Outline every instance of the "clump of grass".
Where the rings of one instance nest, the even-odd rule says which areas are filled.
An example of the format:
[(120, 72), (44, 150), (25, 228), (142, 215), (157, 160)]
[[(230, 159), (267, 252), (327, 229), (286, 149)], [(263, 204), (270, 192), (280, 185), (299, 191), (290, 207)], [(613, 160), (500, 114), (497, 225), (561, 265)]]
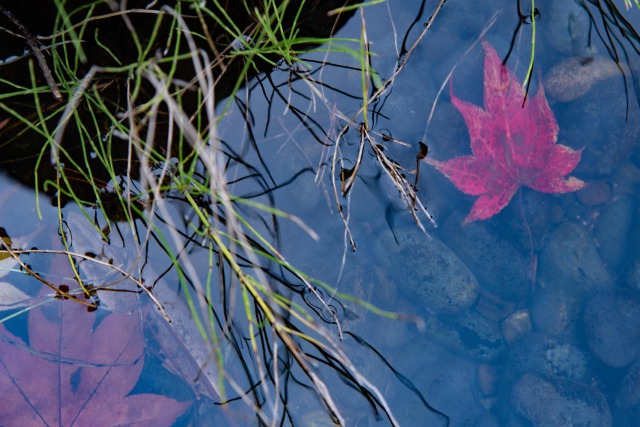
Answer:
[[(29, 98), (35, 105), (35, 116), (4, 103), (0, 106), (15, 124), (46, 141), (35, 166), (37, 187), (55, 193), (62, 239), (78, 225), (66, 222), (65, 200), (72, 200), (83, 211), (86, 221), (95, 224), (95, 236), (132, 253), (133, 264), (112, 266), (115, 271), (150, 298), (170, 321), (178, 336), (192, 335), (186, 330), (197, 331), (201, 339), (183, 342), (202, 368), (202, 380), (209, 383), (220, 403), (238, 395), (266, 425), (279, 422), (288, 416), (286, 388), (281, 382), (282, 370), (303, 374), (336, 424), (345, 425), (344, 417), (318, 364), (346, 378), (368, 401), (385, 413), (392, 424), (398, 424), (383, 394), (360, 371), (341, 346), (341, 320), (333, 306), (334, 299), (351, 300), (393, 320), (402, 317), (343, 294), (297, 269), (281, 254), (270, 235), (277, 235), (277, 221), (292, 221), (312, 237), (318, 236), (300, 219), (271, 205), (235, 195), (229, 169), (268, 188), (241, 157), (218, 137), (218, 127), (240, 89), (254, 72), (280, 64), (301, 79), (327, 108), (331, 104), (322, 92), (322, 83), (305, 71), (310, 65), (301, 58), (302, 52), (343, 53), (355, 58), (361, 73), (361, 108), (349, 117), (338, 108), (334, 110), (341, 129), (333, 142), (332, 177), (342, 176), (340, 192), (332, 178), (335, 201), (354, 250), (356, 245), (339, 198), (350, 196), (366, 146), (371, 149), (377, 162), (396, 185), (408, 211), (424, 231), (423, 218), (436, 225), (401, 166), (385, 155), (367, 117), (370, 105), (387, 92), (445, 3), (440, 3), (420, 36), (386, 82), (373, 70), (364, 14), (360, 39), (308, 37), (299, 33), (307, 2), (266, 0), (260, 9), (243, 2), (251, 24), (241, 28), (220, 2), (177, 2), (174, 7), (122, 10), (115, 3), (96, 0), (71, 8), (68, 3), (55, 0), (57, 15), (51, 36), (39, 38), (51, 53), (52, 70), (65, 101), (43, 103), (50, 87), (38, 83), (39, 70), (30, 62), (28, 85), (5, 82), (13, 91), (0, 96), (4, 100)], [(124, 55), (102, 35), (100, 22), (117, 16), (128, 33), (130, 56)], [(361, 137), (356, 165), (346, 175), (341, 153), (344, 132), (355, 126)], [(151, 279), (142, 274), (149, 260), (145, 255), (152, 245), (163, 254), (171, 272)], [(188, 321), (159, 283), (164, 276), (176, 278), (189, 314)], [(65, 240), (66, 254), (74, 268), (82, 261), (110, 266), (107, 259), (82, 256)], [(91, 296), (110, 289), (111, 285), (84, 286), (82, 271), (75, 271), (81, 290), (72, 290), (68, 296), (83, 292)], [(244, 378), (236, 378), (227, 367), (231, 353), (244, 364)], [(91, 65), (86, 40), (92, 40), (106, 63)], [(219, 88), (223, 79), (232, 79), (226, 102), (220, 109)], [(225, 43), (211, 37), (210, 23), (223, 31)], [(192, 257), (192, 252), (207, 254), (207, 266), (198, 265)], [(134, 21), (142, 16), (150, 29), (144, 36)], [(54, 169), (53, 177), (40, 176), (50, 163)], [(335, 15), (348, 12), (353, 5), (335, 11)], [(78, 144), (69, 144), (70, 131)]]
[[(632, 1), (630, 0), (624, 0), (625, 6), (627, 10), (632, 7)], [(640, 9), (640, 1), (638, 0), (634, 0), (636, 6)]]

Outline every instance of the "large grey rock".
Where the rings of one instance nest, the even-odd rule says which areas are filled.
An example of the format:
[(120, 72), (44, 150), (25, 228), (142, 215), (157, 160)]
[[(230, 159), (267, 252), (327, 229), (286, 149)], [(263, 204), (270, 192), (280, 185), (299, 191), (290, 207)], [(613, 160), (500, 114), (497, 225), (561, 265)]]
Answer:
[[(589, 95), (580, 98), (571, 104), (565, 113), (557, 117), (560, 128), (558, 142), (576, 149), (583, 149), (581, 160), (573, 173), (582, 179), (587, 178), (605, 177), (615, 171), (618, 166), (628, 158), (640, 141), (640, 115), (637, 102), (632, 93), (625, 91), (623, 79), (620, 77), (595, 84)], [(609, 107), (603, 109), (604, 104)]]
[(536, 373), (548, 378), (558, 378), (587, 383), (591, 377), (591, 371), (589, 367), (589, 358), (581, 349), (574, 345), (542, 333), (532, 333), (515, 343), (508, 353), (506, 367), (503, 373), (503, 380), (507, 383), (528, 372)]
[(563, 287), (572, 292), (581, 292), (585, 290), (602, 288), (612, 284), (612, 279), (600, 257), (593, 238), (588, 230), (581, 226), (573, 223), (563, 223), (552, 232), (539, 257), (538, 272), (541, 284), (545, 287)]
[(504, 340), (506, 341), (508, 345), (513, 345), (521, 339), (531, 333), (532, 329), (532, 324), (529, 311), (525, 310), (520, 310), (513, 313), (503, 320), (501, 324), (501, 328)]
[(535, 331), (544, 332), (544, 333), (568, 339), (576, 337), (581, 331), (581, 311), (586, 297), (583, 291), (577, 292), (571, 288), (571, 284), (567, 287), (561, 285), (565, 282), (559, 283), (551, 283), (542, 288), (536, 289), (531, 306), (531, 316)]
[(399, 250), (395, 252), (388, 251), (386, 257), (391, 263), (390, 270), (398, 282), (400, 291), (421, 307), (428, 311), (445, 312), (457, 312), (469, 308), (476, 300), (478, 293), (478, 286), (475, 276), (452, 250), (445, 244), (436, 238), (428, 238), (416, 228), (411, 232), (397, 232)]
[(427, 316), (425, 320), (425, 334), (444, 348), (464, 358), (480, 362), (491, 362), (503, 354), (506, 347), (502, 335), (499, 323), (488, 320), (474, 311), (449, 315)]
[(623, 73), (618, 67), (616, 63), (608, 57), (602, 56), (574, 56), (566, 59), (556, 64), (550, 69), (545, 78), (545, 93), (557, 100), (565, 102), (572, 101), (588, 93), (595, 84), (601, 81), (611, 78), (622, 77)]
[(565, 338), (573, 338), (580, 329), (580, 314), (585, 299), (594, 291), (606, 289), (613, 285), (613, 281), (605, 265), (600, 258), (595, 242), (589, 230), (580, 225), (572, 223), (562, 223), (550, 234), (538, 257), (538, 281), (532, 304), (531, 311), (534, 329)]
[(550, 0), (546, 6), (543, 2), (541, 6), (544, 16), (542, 23), (545, 26), (542, 35), (548, 42), (552, 46), (558, 51), (567, 54), (572, 54), (576, 55), (586, 53), (588, 42), (587, 37), (590, 24), (589, 16), (583, 7), (572, 1), (558, 1)]
[(631, 197), (623, 196), (616, 199), (604, 208), (597, 220), (594, 232), (594, 236), (598, 243), (598, 251), (602, 260), (606, 262), (611, 271), (619, 271), (625, 260), (625, 256), (630, 249), (631, 242), (629, 241), (633, 233), (633, 226), (637, 217), (637, 207), (635, 202)]
[(612, 367), (621, 367), (629, 365), (640, 356), (640, 297), (636, 292), (619, 290), (596, 294), (587, 302), (584, 312), (584, 324), (587, 341), (590, 348), (601, 361)]
[(607, 427), (612, 425), (612, 418), (608, 404), (601, 392), (594, 388), (583, 384), (567, 380), (559, 380), (551, 381), (539, 375), (526, 373), (515, 384), (511, 393), (511, 401), (516, 411), (530, 421), (533, 426), (549, 427), (560, 426), (580, 426)]
[(617, 397), (615, 401), (614, 416), (618, 425), (627, 427), (636, 426), (640, 417), (640, 359), (631, 366), (625, 375), (620, 386)]
[(509, 236), (504, 236), (502, 230), (495, 229), (492, 225), (485, 221), (473, 222), (461, 227), (461, 218), (452, 215), (442, 227), (442, 235), (443, 241), (456, 252), (460, 258), (476, 276), (481, 286), (496, 295), (507, 301), (520, 301), (528, 295), (531, 288), (531, 264), (522, 251), (514, 245)]
[[(489, 410), (478, 397), (480, 391), (476, 380), (477, 365), (473, 362), (457, 356), (435, 344), (426, 337), (421, 337), (412, 341), (391, 360), (392, 365), (409, 378), (416, 388), (421, 391), (427, 401), (436, 408), (449, 416), (451, 426), (498, 426)], [(413, 403), (416, 399), (404, 395), (398, 402), (398, 415), (401, 426), (445, 426), (444, 420), (432, 413), (422, 417), (418, 416), (424, 413), (424, 408), (417, 408)]]

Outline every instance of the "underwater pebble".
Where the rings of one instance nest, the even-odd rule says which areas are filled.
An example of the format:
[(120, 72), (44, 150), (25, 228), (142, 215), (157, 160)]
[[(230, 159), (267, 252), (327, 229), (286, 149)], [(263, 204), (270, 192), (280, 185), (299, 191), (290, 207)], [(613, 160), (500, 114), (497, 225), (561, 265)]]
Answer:
[(578, 199), (584, 206), (593, 207), (606, 203), (612, 197), (612, 192), (610, 184), (604, 180), (594, 180), (589, 182), (586, 186), (576, 192)]
[(625, 161), (616, 170), (614, 176), (615, 181), (620, 191), (636, 195), (640, 192), (640, 169), (632, 161)]
[(373, 265), (367, 265), (348, 271), (340, 281), (339, 291), (359, 300), (341, 299), (336, 312), (343, 330), (357, 334), (376, 346), (397, 347), (404, 345), (408, 338), (408, 322), (394, 321), (382, 316), (378, 316), (372, 313), (371, 309), (359, 302), (372, 304), (383, 309), (397, 310), (397, 282), (390, 280), (389, 276), (380, 267)]
[(551, 68), (544, 79), (545, 89), (546, 94), (559, 101), (566, 102), (573, 101), (589, 92), (595, 83), (613, 77), (622, 77), (622, 72), (618, 67), (615, 62), (608, 57), (600, 56), (582, 56), (568, 58), (558, 63)]
[(601, 361), (612, 367), (624, 367), (633, 362), (640, 354), (640, 296), (636, 292), (619, 290), (614, 292), (601, 293), (594, 296), (587, 302), (584, 312), (584, 322), (587, 341), (590, 348)]
[(501, 327), (504, 339), (510, 345), (512, 344), (521, 337), (531, 332), (532, 328), (531, 318), (527, 310), (521, 310), (512, 314), (503, 321)]
[(587, 383), (590, 379), (590, 373), (587, 355), (579, 348), (569, 343), (542, 333), (534, 332), (516, 342), (507, 355), (508, 367), (504, 374), (505, 378), (515, 379), (527, 372), (533, 372), (549, 378), (558, 378)]
[(640, 258), (637, 258), (632, 264), (627, 274), (627, 286), (632, 289), (640, 291)]
[(567, 222), (561, 224), (553, 230), (539, 257), (538, 268), (538, 276), (542, 286), (555, 288), (562, 287), (569, 292), (579, 293), (584, 290), (601, 288), (612, 284), (612, 279), (600, 257), (593, 238), (588, 230), (576, 224)]
[(541, 251), (538, 260), (538, 280), (530, 309), (534, 330), (571, 340), (582, 331), (580, 316), (585, 299), (592, 291), (606, 289), (612, 285), (613, 281), (600, 257), (593, 238), (586, 227), (572, 223), (562, 223), (553, 230)]
[(600, 391), (592, 387), (568, 380), (557, 380), (551, 381), (535, 374), (525, 373), (517, 382), (511, 391), (511, 400), (515, 410), (530, 421), (533, 426), (549, 427), (556, 426), (582, 426), (605, 427), (612, 425), (611, 413), (606, 400)]
[(309, 171), (300, 174), (280, 189), (276, 194), (276, 207), (281, 210), (290, 214), (296, 214), (298, 215), (317, 211), (319, 204), (323, 201), (321, 189), (315, 181), (315, 174)]
[[(325, 409), (307, 409), (302, 410), (303, 413), (300, 419), (302, 421), (302, 425), (310, 427), (327, 427), (335, 425), (328, 413)], [(296, 415), (294, 412), (294, 418)]]
[[(458, 37), (464, 40), (475, 39), (483, 31), (483, 27), (491, 20), (492, 16), (496, 11), (500, 10), (508, 5), (508, 1), (502, 0), (489, 0), (484, 2), (482, 8), (471, 8), (464, 2), (452, 2), (442, 9), (442, 11), (438, 18), (447, 23), (446, 27), (452, 35), (449, 37)], [(494, 33), (498, 32), (499, 29), (505, 29), (504, 33), (510, 35), (506, 30), (510, 21), (504, 14), (498, 14)], [(435, 30), (439, 26), (433, 26)]]
[(504, 300), (498, 296), (491, 293), (485, 289), (481, 289), (477, 300), (474, 306), (474, 310), (485, 318), (489, 320), (498, 322), (503, 320), (511, 314), (512, 314), (516, 306), (516, 303)]
[(574, 337), (580, 330), (580, 316), (583, 300), (583, 294), (574, 292), (570, 285), (567, 289), (560, 283), (554, 288), (555, 284), (545, 288), (536, 290), (531, 307), (531, 317), (534, 329), (537, 331), (562, 337)]
[(487, 396), (495, 395), (496, 389), (496, 383), (498, 376), (498, 371), (496, 367), (491, 365), (485, 364), (479, 364), (477, 370), (478, 383), (482, 392)]
[(545, 364), (544, 367), (546, 373), (558, 377), (562, 377), (573, 380), (586, 380), (587, 364), (587, 360), (581, 350), (574, 346), (568, 344), (558, 343), (554, 341), (555, 345), (551, 345), (545, 350), (544, 355)]
[(401, 250), (392, 258), (392, 262), (398, 270), (394, 275), (397, 279), (401, 291), (417, 304), (428, 311), (457, 312), (469, 308), (476, 300), (478, 293), (478, 286), (475, 276), (449, 247), (435, 237), (430, 239), (416, 229), (413, 233), (398, 233), (398, 240)]
[(630, 244), (629, 239), (631, 235), (630, 231), (632, 226), (635, 222), (637, 210), (636, 203), (629, 196), (624, 196), (618, 198), (605, 207), (599, 216), (594, 229), (594, 235), (598, 243), (598, 251), (602, 260), (607, 264), (612, 271), (619, 271), (620, 267), (624, 260), (624, 256), (630, 249)]
[(557, 117), (560, 129), (558, 142), (576, 149), (583, 149), (581, 160), (573, 173), (578, 177), (584, 179), (588, 182), (589, 178), (606, 177), (617, 170), (618, 166), (626, 160), (640, 142), (640, 114), (638, 104), (630, 99), (627, 106), (627, 96), (621, 79), (610, 79), (605, 82), (600, 82), (594, 87), (589, 96), (582, 97), (572, 103), (562, 115)]
[(615, 402), (614, 411), (614, 417), (619, 425), (628, 426), (636, 425), (640, 419), (640, 360), (637, 360), (628, 370), (623, 379)]
[(464, 312), (450, 315), (426, 316), (425, 321), (425, 334), (445, 348), (464, 358), (481, 362), (490, 362), (499, 357), (506, 350), (498, 322), (489, 321), (475, 312)]
[(481, 286), (493, 294), (506, 301), (520, 301), (529, 294), (531, 288), (530, 271), (530, 263), (508, 238), (503, 235), (503, 231), (492, 228), (487, 222), (473, 222), (461, 227), (462, 219), (453, 214), (445, 223), (442, 228), (442, 239), (448, 246), (452, 248), (469, 269), (475, 274)]
[[(506, 208), (505, 211), (511, 213), (507, 218), (507, 224), (510, 229), (509, 238), (517, 246), (529, 254), (532, 247), (538, 247), (547, 234), (552, 226), (552, 208), (554, 201), (547, 194), (528, 189), (522, 188)], [(529, 255), (524, 259), (530, 264), (531, 260)]]
[(627, 251), (623, 254), (624, 260), (620, 269), (621, 282), (627, 287), (637, 291), (640, 291), (640, 223), (636, 220), (640, 215), (640, 207), (636, 202), (636, 198), (633, 198), (634, 208), (632, 215), (633, 219), (627, 239), (628, 244)]
[[(477, 399), (480, 391), (477, 379), (477, 364), (453, 354), (437, 345), (426, 337), (417, 337), (403, 349), (399, 350), (397, 355), (393, 359), (393, 366), (409, 378), (416, 388), (421, 391), (428, 402), (434, 407), (451, 417), (449, 426), (499, 426), (494, 420), (488, 409)], [(424, 407), (421, 411), (412, 404), (418, 399), (402, 398), (398, 403), (398, 414), (401, 426), (445, 426), (444, 420), (440, 417), (419, 415), (424, 413)]]
[(589, 16), (583, 7), (572, 1), (550, 1), (546, 8), (543, 9), (544, 30), (542, 34), (553, 47), (560, 52), (567, 54), (581, 54), (586, 50), (588, 41), (587, 36), (590, 23)]

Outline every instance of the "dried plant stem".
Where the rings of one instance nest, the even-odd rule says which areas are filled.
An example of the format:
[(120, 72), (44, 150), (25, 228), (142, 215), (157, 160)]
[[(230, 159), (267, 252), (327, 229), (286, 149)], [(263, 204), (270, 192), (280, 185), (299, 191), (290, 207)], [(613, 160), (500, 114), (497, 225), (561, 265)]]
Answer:
[[(351, 118), (346, 120), (346, 124), (338, 134), (334, 146), (334, 151), (331, 166), (331, 170), (332, 176), (337, 176), (337, 162), (343, 158), (339, 155), (340, 151), (340, 143), (345, 133), (361, 114), (366, 117), (366, 108), (382, 96), (387, 91), (404, 67), (414, 51), (426, 35), (427, 31), (431, 28), (432, 24), (444, 5), (446, 0), (441, 0), (437, 6), (423, 30), (389, 78), (367, 99), (363, 99), (363, 105)], [(414, 219), (422, 230), (426, 233), (426, 230), (412, 207), (417, 204), (433, 226), (437, 228), (437, 224), (427, 209), (418, 199), (411, 185), (399, 174), (390, 172), (396, 167), (390, 167), (390, 162), (382, 162), (381, 164), (386, 173), (390, 176), (396, 186), (402, 195), (404, 199), (408, 197), (412, 201), (408, 206)], [(348, 237), (352, 250), (355, 251), (356, 247), (349, 228), (349, 222), (341, 205), (335, 178), (332, 182), (334, 196), (338, 211), (345, 226), (345, 232)], [(345, 196), (351, 185), (343, 185), (341, 194)], [(377, 155), (379, 161), (386, 160), (386, 156)], [(369, 131), (366, 126), (360, 132), (368, 133)], [(408, 196), (407, 192), (413, 194)], [(368, 64), (368, 57), (365, 62)]]
[(0, 5), (0, 11), (19, 29), (28, 45), (35, 55), (41, 70), (48, 85), (54, 96), (57, 100), (62, 100), (63, 98), (56, 84), (51, 71), (37, 42), (33, 35), (28, 30), (17, 18), (14, 14)]

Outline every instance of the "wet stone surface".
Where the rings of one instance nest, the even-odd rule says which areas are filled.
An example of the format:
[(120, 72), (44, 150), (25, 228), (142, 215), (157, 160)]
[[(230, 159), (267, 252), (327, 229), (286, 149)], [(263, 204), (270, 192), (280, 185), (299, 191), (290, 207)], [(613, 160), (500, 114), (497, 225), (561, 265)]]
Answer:
[(639, 162), (634, 162), (629, 160), (622, 163), (617, 167), (615, 172), (612, 177), (615, 182), (615, 184), (620, 192), (637, 195), (640, 191), (640, 169), (638, 166)]
[(504, 320), (501, 325), (502, 334), (507, 344), (512, 345), (521, 338), (531, 332), (532, 328), (532, 324), (530, 314), (527, 310), (520, 310), (512, 314)]
[(519, 301), (528, 295), (531, 287), (529, 262), (518, 248), (508, 239), (501, 237), (501, 230), (493, 229), (488, 222), (476, 222), (460, 227), (461, 219), (453, 214), (443, 226), (442, 235), (445, 243), (456, 250), (458, 256), (476, 276), (482, 287), (508, 301)]
[(408, 323), (403, 321), (393, 321), (373, 313), (365, 304), (371, 304), (385, 310), (393, 310), (397, 305), (397, 282), (392, 280), (380, 267), (373, 265), (357, 268), (346, 273), (341, 281), (342, 285), (341, 290), (358, 300), (341, 300), (339, 305), (338, 314), (343, 331), (347, 331), (362, 337), (372, 344), (382, 348), (390, 347), (394, 348), (404, 345), (408, 338)]
[(576, 293), (570, 288), (555, 287), (555, 284), (550, 284), (546, 287), (537, 289), (531, 305), (531, 316), (534, 328), (537, 331), (546, 333), (561, 337), (576, 337), (581, 331), (580, 315), (583, 304), (584, 296), (580, 293)]
[(614, 200), (604, 208), (598, 218), (594, 231), (594, 236), (598, 244), (598, 251), (602, 260), (606, 263), (610, 270), (615, 272), (619, 271), (626, 258), (625, 254), (630, 250), (630, 238), (632, 237), (629, 232), (636, 217), (636, 204), (632, 198), (627, 196), (623, 196)]
[(588, 42), (586, 35), (589, 27), (589, 17), (586, 11), (575, 2), (556, 1), (550, 0), (546, 6), (545, 20), (548, 20), (543, 36), (556, 50), (565, 54), (569, 54), (578, 55), (584, 53)]
[(591, 373), (588, 356), (578, 347), (569, 343), (552, 337), (546, 334), (534, 332), (515, 343), (508, 353), (506, 367), (507, 388), (511, 386), (510, 382), (528, 372), (534, 372), (549, 378), (559, 378), (582, 382), (589, 381)]
[(629, 368), (623, 379), (615, 401), (614, 412), (614, 417), (619, 425), (629, 426), (636, 425), (640, 417), (640, 359)]
[(583, 227), (577, 224), (567, 222), (560, 225), (552, 231), (540, 255), (538, 266), (539, 279), (542, 286), (563, 287), (568, 293), (580, 294), (585, 290), (602, 288), (610, 285), (614, 282), (601, 259), (591, 233)]
[[(576, 176), (583, 178), (604, 177), (615, 171), (616, 167), (625, 160), (638, 145), (640, 138), (640, 115), (637, 103), (629, 99), (629, 103), (625, 102), (627, 96), (621, 79), (597, 83), (592, 91), (593, 95), (580, 98), (571, 104), (565, 113), (557, 118), (560, 128), (558, 142), (578, 149), (583, 148), (582, 158), (575, 170)], [(602, 109), (602, 105), (610, 105), (611, 108)]]
[[(406, 375), (424, 396), (431, 405), (447, 414), (451, 417), (451, 426), (498, 426), (493, 414), (484, 406), (477, 396), (479, 392), (477, 386), (475, 378), (477, 369), (476, 363), (460, 357), (444, 349), (425, 337), (420, 337), (414, 340), (393, 359), (394, 365), (399, 371)], [(418, 426), (445, 425), (442, 419), (431, 414), (428, 418), (424, 416), (418, 417), (421, 413), (415, 410), (415, 405), (410, 406), (410, 400), (406, 399), (407, 409), (400, 424), (410, 426)]]
[(535, 330), (563, 338), (573, 340), (582, 333), (581, 315), (585, 300), (591, 292), (610, 288), (613, 284), (613, 279), (601, 258), (590, 229), (578, 224), (566, 222), (559, 225), (548, 236), (538, 258), (538, 280), (531, 304), (531, 316)]
[(612, 418), (608, 404), (601, 392), (594, 388), (583, 384), (567, 380), (560, 380), (550, 381), (539, 375), (528, 373), (522, 376), (516, 383), (511, 394), (511, 400), (515, 410), (535, 426), (582, 426), (605, 427), (612, 425)]
[(605, 180), (594, 180), (589, 182), (589, 184), (577, 192), (576, 194), (581, 204), (590, 207), (597, 206), (606, 203), (612, 196), (611, 184)]
[(632, 289), (640, 291), (640, 259), (635, 259), (632, 263), (627, 273), (626, 282), (627, 286)]
[(500, 328), (498, 323), (489, 320), (472, 311), (451, 315), (428, 316), (425, 320), (425, 334), (443, 347), (461, 357), (480, 362), (490, 362), (502, 355), (505, 349), (505, 345)]
[(551, 219), (552, 209), (555, 200), (549, 198), (548, 194), (541, 193), (526, 187), (521, 187), (510, 203), (505, 209), (505, 213), (511, 214), (507, 217), (509, 229), (509, 233), (502, 233), (507, 235), (509, 239), (516, 243), (515, 248), (520, 248), (524, 261), (527, 265), (528, 273), (531, 268), (531, 250), (540, 246), (540, 242), (544, 239), (552, 225)]
[(612, 78), (622, 78), (622, 73), (614, 61), (608, 57), (600, 56), (578, 56), (565, 59), (557, 64), (549, 70), (544, 80), (546, 93), (551, 97), (557, 100), (565, 102), (573, 101), (587, 94), (595, 84), (601, 81)]
[(590, 348), (601, 361), (612, 367), (624, 367), (636, 360), (640, 354), (640, 295), (635, 292), (622, 290), (596, 294), (587, 302), (584, 312), (584, 324), (587, 341)]
[(430, 239), (423, 235), (414, 231), (413, 233), (398, 232), (396, 235), (398, 239), (398, 251), (388, 253), (386, 258), (391, 264), (391, 269), (397, 272), (393, 275), (398, 279), (400, 291), (414, 301), (426, 311), (445, 312), (458, 312), (469, 308), (476, 300), (478, 293), (478, 286), (475, 276), (449, 247), (435, 237)]

